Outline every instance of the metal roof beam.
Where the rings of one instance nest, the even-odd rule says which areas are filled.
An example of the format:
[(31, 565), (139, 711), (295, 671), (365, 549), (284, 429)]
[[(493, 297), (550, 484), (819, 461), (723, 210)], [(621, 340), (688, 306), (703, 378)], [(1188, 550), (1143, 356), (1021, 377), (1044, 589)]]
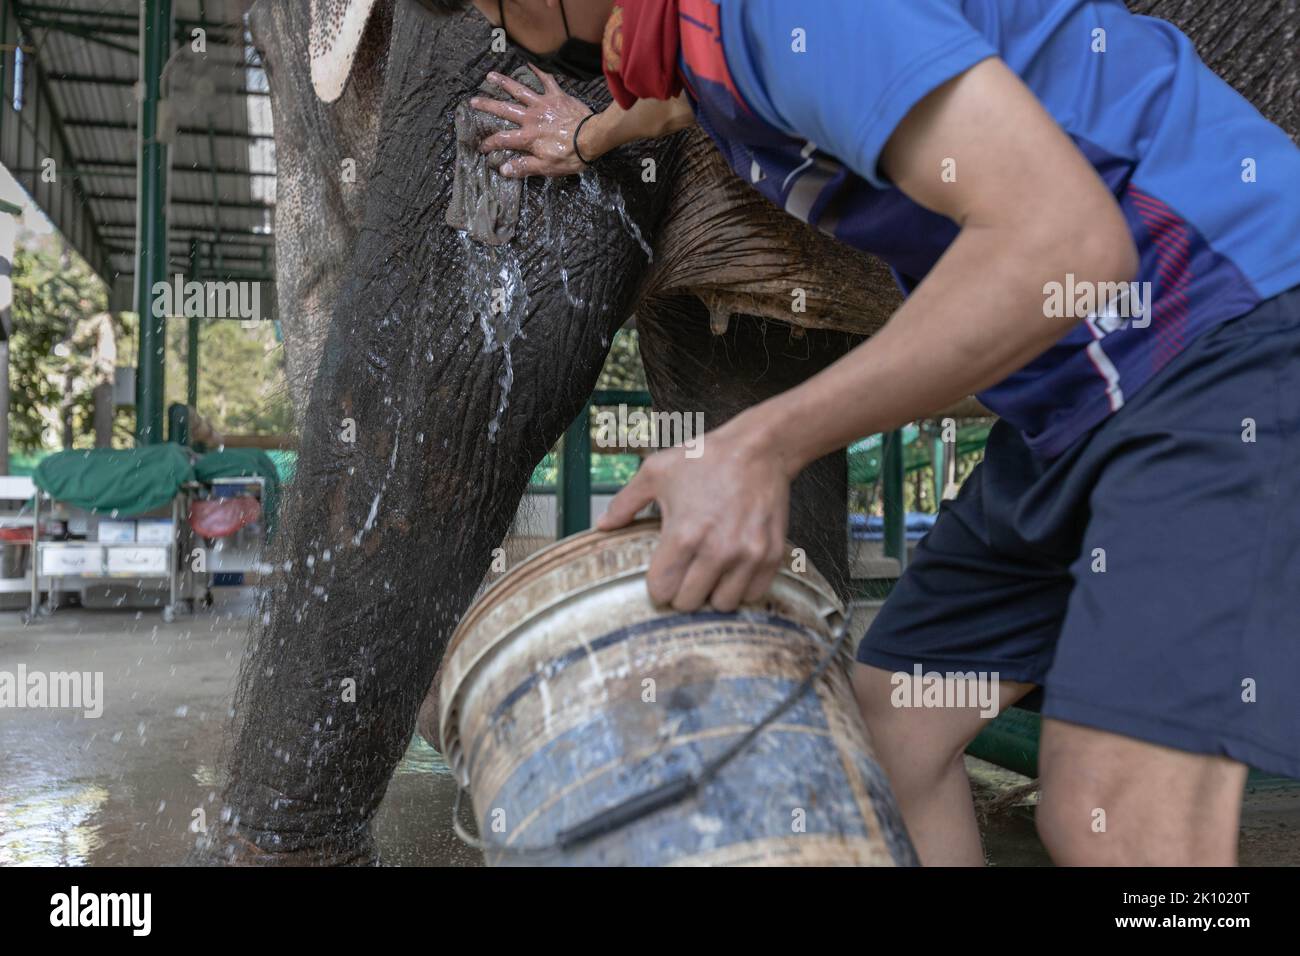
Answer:
[[(135, 178), (135, 163), (125, 163), (119, 167), (105, 163), (83, 160), (80, 168), (64, 168), (60, 170), (61, 174), (77, 178), (84, 178), (90, 176), (99, 176), (107, 178)], [(172, 175), (179, 173), (198, 175), (224, 175), (242, 178), (257, 177), (274, 178), (277, 174), (273, 171), (244, 170), (233, 167), (225, 167), (214, 170), (207, 166), (197, 167), (173, 166), (171, 170)], [(42, 172), (41, 168), (27, 167), (9, 168), (12, 174), (38, 174)]]
[[(218, 205), (220, 209), (264, 211), (274, 211), (275, 204), (254, 200), (222, 200)], [(171, 195), (168, 200), (170, 205), (214, 207), (213, 199), (179, 198)], [(97, 194), (91, 194), (90, 199), (95, 200), (129, 202), (133, 203), (136, 199), (135, 195)]]
[[(6, 77), (7, 63), (0, 65), (0, 96), (7, 100), (2, 106), (16, 136), (0, 145), (0, 155), (13, 168), (39, 159), (42, 109), (46, 114), (47, 127), (53, 140), (44, 144), (49, 156), (65, 167), (74, 167), (79, 163), (67, 137), (60, 110), (51, 90), (39, 51), (27, 52), (30, 59), (29, 109), (15, 111), (9, 95), (10, 78)], [(74, 179), (68, 184), (70, 197), (62, 183), (54, 190), (32, 173), (31, 182), (22, 184), (69, 241), (107, 283), (111, 283), (111, 276), (102, 236), (82, 183)], [(15, 0), (6, 0), (0, 13), (0, 42), (7, 42), (11, 36), (16, 43), (22, 39), (21, 4)], [(35, 147), (28, 158), (22, 143), (24, 130), (29, 130)], [(65, 203), (71, 197), (74, 211), (68, 212)], [(10, 11), (16, 14), (11, 22)]]
[[(74, 18), (89, 18), (107, 20), (115, 20), (126, 23), (137, 24), (140, 16), (136, 13), (110, 10), (98, 10), (85, 7), (28, 2), (23, 2), (24, 10), (67, 16)], [(174, 20), (178, 26), (229, 29), (240, 29), (240, 24), (225, 21), (211, 20), (201, 17), (197, 19), (178, 18)]]
[[(236, 227), (228, 229), (223, 229), (223, 244), (231, 243), (230, 236), (238, 236), (247, 241), (264, 238), (266, 242), (252, 243), (256, 245), (273, 245), (274, 239), (273, 235), (265, 232), (260, 232), (250, 227)], [(199, 238), (206, 238), (208, 234), (212, 234), (216, 231), (211, 226), (175, 224), (170, 227), (171, 232), (199, 233), (204, 234)], [(135, 222), (108, 222), (100, 224), (101, 229), (130, 229), (133, 235), (135, 228)]]
[[(78, 168), (94, 175), (99, 168), (111, 170), (135, 170), (136, 160), (88, 159), (81, 160)], [(217, 167), (215, 173), (243, 176), (255, 176), (276, 177), (275, 170), (253, 170), (236, 167)], [(207, 174), (215, 171), (206, 166), (172, 166), (172, 172)]]
[(39, 28), (75, 36), (83, 40), (101, 45), (134, 56), (138, 55), (137, 47), (109, 39), (103, 34), (110, 32), (98, 27), (82, 26), (72, 23), (66, 23), (28, 15), (21, 8), (16, 10), (26, 29)]
[(27, 2), (23, 4), (25, 10), (43, 13), (49, 13), (73, 16), (91, 16), (104, 19), (112, 19), (123, 21), (138, 22), (138, 14), (120, 11), (97, 10), (50, 4)]
[[(26, 26), (71, 34), (111, 46), (115, 43), (104, 40), (105, 36), (138, 37), (138, 28), (133, 26), (116, 26), (103, 22), (96, 22), (84, 16), (69, 17), (60, 15), (33, 13), (33, 6), (27, 3), (19, 13)], [(237, 48), (246, 46), (241, 29), (229, 24), (205, 23), (201, 21), (190, 21), (188, 26), (177, 23), (174, 33), (176, 43), (185, 44), (191, 43), (193, 29), (202, 29), (206, 31), (205, 42), (211, 45)], [(136, 48), (118, 44), (122, 50), (133, 55), (139, 53)]]
[[(113, 130), (135, 133), (136, 129), (135, 124), (121, 121), (94, 120), (82, 118), (65, 119), (64, 126), (79, 128)], [(246, 131), (229, 129), (215, 129), (210, 132), (217, 137), (255, 141), (272, 141), (275, 137), (271, 134), (259, 134)], [(210, 131), (206, 128), (182, 126), (177, 131), (182, 135), (207, 137)]]
[[(130, 88), (135, 86), (136, 80), (124, 77), (109, 77), (92, 74), (74, 73), (50, 73), (48, 79), (61, 83)], [(258, 97), (269, 98), (269, 91), (248, 89), (247, 87), (219, 86), (214, 90), (215, 95), (240, 97)]]

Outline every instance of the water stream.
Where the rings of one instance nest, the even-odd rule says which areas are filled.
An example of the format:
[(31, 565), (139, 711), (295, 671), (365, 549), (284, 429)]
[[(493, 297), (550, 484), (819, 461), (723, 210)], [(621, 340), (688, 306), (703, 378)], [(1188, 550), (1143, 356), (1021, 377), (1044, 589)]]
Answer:
[(511, 243), (495, 247), (473, 241), (464, 231), (459, 235), (464, 257), (462, 289), (469, 311), (470, 324), (478, 327), (482, 334), (482, 353), (490, 354), (499, 350), (503, 358), (503, 367), (497, 381), (499, 392), (495, 413), (487, 428), (489, 441), (494, 442), (506, 410), (513, 381), (512, 344), (523, 335), (522, 326), (528, 310), (528, 293), (515, 245)]
[[(524, 337), (523, 326), (528, 311), (529, 295), (517, 244), (513, 241), (496, 247), (472, 240), (465, 231), (458, 233), (463, 255), (462, 290), (468, 309), (465, 332), (476, 326), (482, 334), (482, 353), (502, 352), (503, 368), (496, 382), (499, 390), (496, 408), (488, 427), (488, 440), (494, 443), (506, 411), (514, 378), (512, 347), (516, 339)], [(582, 237), (570, 237), (570, 221), (599, 220), (597, 210), (614, 215), (650, 262), (654, 253), (627, 211), (625, 200), (618, 185), (587, 170), (580, 177), (578, 198), (585, 215), (574, 218), (554, 180), (548, 178), (541, 184), (540, 223), (530, 222), (529, 202), (522, 202), (517, 236), (540, 238), (544, 257), (543, 274), (558, 272), (567, 302), (574, 309), (586, 308), (587, 302), (576, 293), (572, 285), (567, 251), (571, 239), (587, 242), (596, 241), (589, 226)]]
[(617, 215), (624, 228), (637, 243), (649, 262), (653, 262), (653, 252), (637, 225), (628, 214), (622, 191), (615, 182), (603, 180), (590, 170), (585, 170), (580, 177), (581, 188), (584, 196), (591, 205)]

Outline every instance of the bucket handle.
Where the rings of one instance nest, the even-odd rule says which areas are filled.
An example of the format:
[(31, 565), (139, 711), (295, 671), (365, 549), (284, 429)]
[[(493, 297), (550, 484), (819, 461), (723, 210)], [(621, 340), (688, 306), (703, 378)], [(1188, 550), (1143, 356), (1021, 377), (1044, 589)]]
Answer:
[(762, 732), (782, 717), (813, 686), (845, 648), (849, 632), (849, 616), (835, 606), (823, 611), (823, 619), (831, 626), (831, 645), (812, 672), (761, 720), (738, 740), (710, 762), (697, 774), (684, 774), (599, 812), (587, 820), (558, 832), (552, 844), (535, 847), (516, 847), (484, 841), (468, 833), (460, 822), (460, 805), (465, 789), (457, 780), (457, 791), (452, 813), (453, 830), (464, 843), (485, 853), (497, 853), (513, 859), (534, 859), (568, 852), (619, 829), (626, 827), (658, 811), (682, 802), (694, 796), (755, 741)]

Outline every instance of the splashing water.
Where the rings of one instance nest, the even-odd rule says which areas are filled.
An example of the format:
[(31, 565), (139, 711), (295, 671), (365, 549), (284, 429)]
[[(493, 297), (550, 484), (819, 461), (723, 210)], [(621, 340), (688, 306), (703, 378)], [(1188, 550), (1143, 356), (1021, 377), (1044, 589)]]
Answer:
[[(354, 545), (359, 545), (364, 535), (373, 529), (379, 514), (380, 503), (385, 492), (388, 481), (392, 476), (395, 470), (400, 442), (400, 426), (405, 413), (399, 412), (397, 418), (397, 422), (394, 432), (394, 444), (387, 471), (380, 483), (379, 488), (373, 499), (364, 526), (353, 535), (352, 541)], [(287, 573), (292, 570), (292, 561), (286, 561), (283, 570)], [(325, 596), (322, 592), (315, 596), (320, 597)], [(314, 562), (308, 562), (309, 570)]]
[(549, 177), (544, 180), (541, 203), (542, 211), (543, 240), (546, 248), (552, 248), (553, 230), (553, 203), (555, 187), (555, 180)]
[[(483, 353), (488, 354), (501, 350), (504, 365), (497, 381), (500, 391), (494, 416), (488, 426), (488, 440), (494, 442), (509, 404), (509, 398), (514, 379), (512, 347), (515, 340), (524, 336), (522, 328), (530, 302), (515, 242), (492, 246), (473, 241), (464, 230), (459, 235), (465, 263), (462, 279), (462, 289), (468, 308), (464, 331), (477, 324), (483, 336)], [(570, 306), (581, 309), (587, 303), (572, 292), (566, 250), (567, 217), (556, 217), (557, 185), (548, 178), (542, 185), (540, 228), (544, 249), (557, 260), (562, 287)], [(615, 215), (649, 260), (653, 262), (653, 253), (637, 225), (628, 214), (624, 198), (617, 184), (600, 178), (589, 170), (580, 175), (580, 196), (589, 206)], [(519, 234), (527, 234), (529, 203), (523, 202), (520, 209)]]
[(528, 296), (517, 251), (512, 243), (494, 247), (472, 241), (466, 231), (458, 233), (464, 255), (463, 291), (469, 310), (468, 322), (477, 324), (483, 335), (483, 353), (488, 354), (500, 350), (503, 357), (503, 369), (497, 380), (500, 392), (495, 413), (488, 427), (488, 440), (494, 442), (507, 407), (514, 377), (511, 348), (516, 338), (523, 337), (522, 326), (528, 309)]
[(574, 294), (570, 287), (570, 277), (567, 262), (565, 221), (562, 216), (557, 230), (553, 210), (557, 200), (555, 180), (547, 177), (543, 183), (541, 200), (542, 218), (543, 248), (549, 252), (554, 250), (563, 291), (570, 306), (581, 309), (586, 303)]
[(584, 197), (592, 204), (607, 211), (616, 214), (631, 237), (636, 241), (649, 262), (654, 262), (653, 252), (643, 236), (638, 226), (629, 216), (623, 195), (617, 183), (607, 180), (603, 181), (588, 169), (579, 176)]
[[(628, 233), (636, 242), (649, 262), (653, 262), (653, 252), (634, 220), (628, 214), (624, 197), (617, 183), (600, 177), (588, 168), (579, 175), (580, 197), (588, 208), (614, 214)], [(576, 308), (584, 307), (588, 303), (573, 292), (570, 285), (570, 276), (566, 251), (567, 219), (561, 217), (556, 230), (552, 211), (555, 186), (553, 180), (549, 179), (544, 183), (542, 197), (545, 246), (548, 250), (555, 250), (563, 290), (570, 305)], [(582, 217), (591, 220), (599, 217)]]

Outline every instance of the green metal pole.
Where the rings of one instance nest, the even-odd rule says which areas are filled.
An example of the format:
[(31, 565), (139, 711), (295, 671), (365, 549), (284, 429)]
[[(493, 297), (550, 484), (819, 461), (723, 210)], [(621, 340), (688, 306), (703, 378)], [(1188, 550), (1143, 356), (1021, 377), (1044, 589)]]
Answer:
[(190, 440), (188, 416), (188, 407), (179, 403), (173, 403), (168, 409), (168, 442), (185, 446), (190, 444)]
[(615, 406), (621, 404), (640, 407), (650, 407), (653, 403), (650, 393), (644, 390), (628, 390), (616, 389), (604, 390), (598, 389), (592, 393), (591, 404), (602, 406)]
[(935, 511), (938, 512), (946, 485), (946, 466), (947, 458), (946, 445), (942, 437), (942, 428), (932, 433), (930, 441), (930, 452), (932, 475), (933, 499)]
[(591, 526), (591, 477), (590, 403), (587, 403), (565, 432), (559, 463), (557, 482), (557, 537), (565, 537), (586, 530)]
[(141, 98), (138, 127), (139, 165), (136, 236), (136, 303), (139, 320), (139, 345), (136, 385), (136, 443), (152, 444), (164, 441), (163, 422), (165, 334), (165, 317), (153, 316), (154, 284), (167, 281), (166, 175), (168, 163), (166, 146), (158, 140), (158, 112), (161, 74), (170, 52), (172, 29), (172, 0), (141, 0), (140, 82)]
[(896, 430), (883, 435), (882, 479), (884, 523), (884, 554), (897, 559), (901, 570), (906, 564), (906, 549), (904, 503), (904, 469), (903, 434), (901, 430)]
[[(190, 408), (198, 409), (198, 360), (199, 338), (199, 317), (190, 315), (187, 319), (187, 403)], [(190, 278), (195, 281), (201, 281), (199, 266), (198, 240), (190, 239), (189, 270)]]

